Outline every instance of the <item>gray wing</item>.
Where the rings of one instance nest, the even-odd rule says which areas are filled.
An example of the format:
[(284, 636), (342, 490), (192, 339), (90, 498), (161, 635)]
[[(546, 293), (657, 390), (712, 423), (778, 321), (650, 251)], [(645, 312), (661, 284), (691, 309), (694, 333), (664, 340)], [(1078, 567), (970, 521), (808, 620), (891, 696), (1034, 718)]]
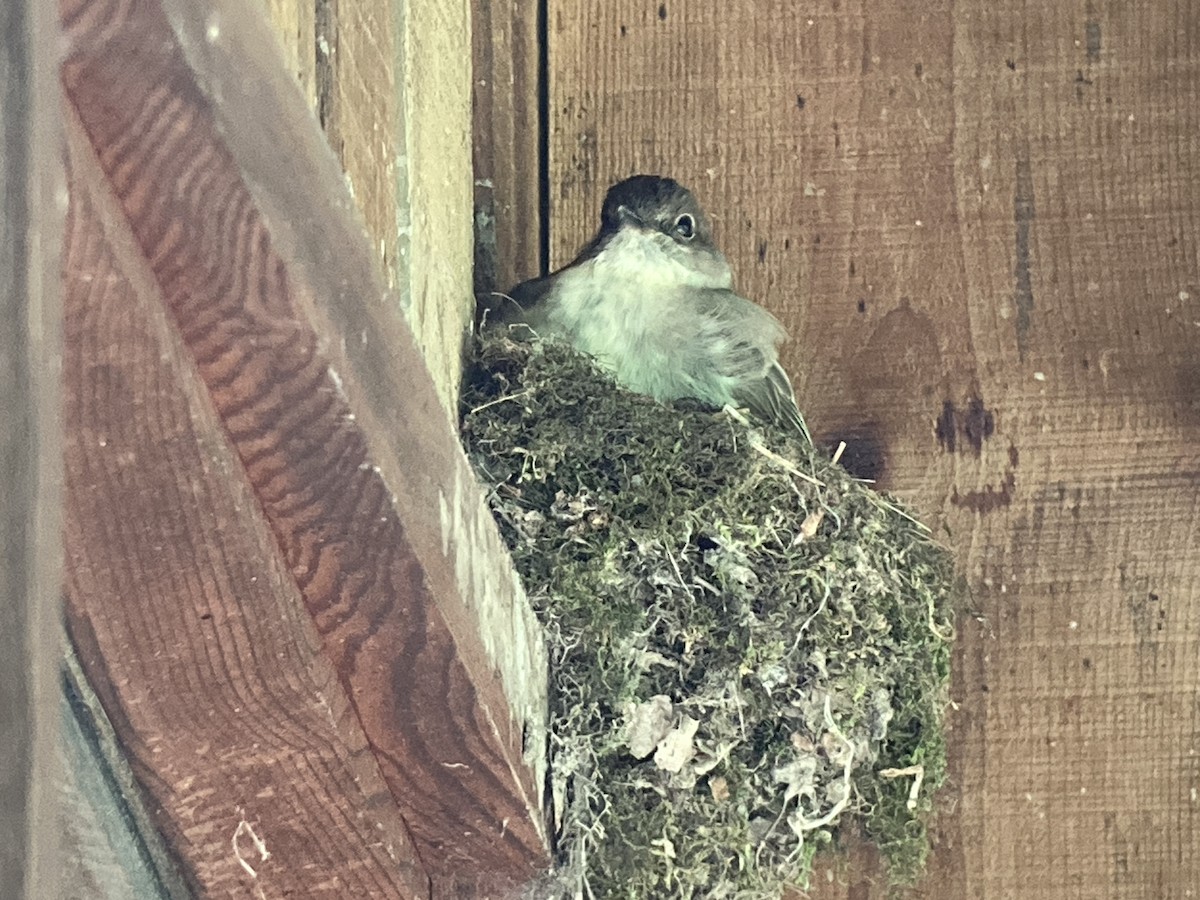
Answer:
[(735, 399), (760, 418), (794, 430), (810, 445), (812, 440), (804, 419), (798, 407), (790, 380), (781, 366), (776, 361), (762, 378), (742, 383), (734, 392)]
[[(705, 349), (696, 362), (709, 368), (709, 378), (716, 377), (718, 389), (710, 391), (712, 398), (720, 400), (723, 392), (737, 405), (748, 408), (756, 417), (794, 430), (811, 445), (811, 437), (798, 407), (790, 380), (778, 362), (776, 346), (787, 337), (782, 325), (765, 309), (729, 291), (705, 291), (697, 298), (698, 342)], [(696, 371), (695, 376), (701, 380), (705, 375)]]

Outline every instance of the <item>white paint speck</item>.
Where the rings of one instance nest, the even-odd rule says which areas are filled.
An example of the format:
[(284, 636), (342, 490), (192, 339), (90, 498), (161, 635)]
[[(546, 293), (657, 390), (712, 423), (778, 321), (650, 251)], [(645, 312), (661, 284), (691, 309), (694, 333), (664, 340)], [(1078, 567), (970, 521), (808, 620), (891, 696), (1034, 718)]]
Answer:
[(1033, 377), (1035, 381), (1041, 382), (1045, 382), (1047, 379), (1045, 373), (1038, 371), (1033, 373)]
[(1069, 626), (1070, 630), (1077, 630), (1079, 626), (1079, 622), (1073, 620), (1069, 622)]
[(220, 23), (219, 16), (214, 12), (208, 19), (206, 25), (206, 37), (209, 43), (214, 43), (220, 38)]
[(344, 397), (344, 387), (343, 382), (339, 374), (330, 366), (326, 371), (338, 394)]

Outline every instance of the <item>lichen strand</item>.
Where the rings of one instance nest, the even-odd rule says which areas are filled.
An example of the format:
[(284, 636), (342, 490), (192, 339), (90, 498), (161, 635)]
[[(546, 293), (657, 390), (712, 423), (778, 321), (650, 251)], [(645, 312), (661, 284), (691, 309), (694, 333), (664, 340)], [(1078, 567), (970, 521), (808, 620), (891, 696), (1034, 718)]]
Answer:
[[(503, 335), (484, 338), (463, 396), (466, 447), (550, 641), (552, 709), (551, 767), (559, 870), (538, 887), (539, 896), (614, 898), (776, 898), (786, 884), (804, 885), (814, 853), (854, 816), (881, 848), (896, 882), (911, 880), (922, 870), (929, 846), (923, 819), (946, 770), (943, 731), (953, 614), (952, 561), (898, 506), (787, 434), (702, 408), (670, 408), (619, 388), (589, 360), (558, 344), (516, 342)], [(910, 810), (911, 775), (884, 777), (880, 771), (922, 766), (923, 782)]]

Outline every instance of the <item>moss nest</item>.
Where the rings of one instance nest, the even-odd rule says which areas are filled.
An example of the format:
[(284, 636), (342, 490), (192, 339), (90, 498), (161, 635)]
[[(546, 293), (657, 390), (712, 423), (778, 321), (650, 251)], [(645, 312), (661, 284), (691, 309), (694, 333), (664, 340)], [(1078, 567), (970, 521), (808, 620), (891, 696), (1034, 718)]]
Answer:
[(558, 869), (535, 889), (540, 897), (629, 898), (777, 898), (787, 885), (805, 886), (814, 854), (852, 820), (880, 847), (894, 882), (910, 881), (922, 870), (929, 846), (924, 822), (945, 772), (943, 715), (947, 700), (955, 584), (951, 558), (899, 504), (852, 477), (826, 455), (778, 429), (746, 421), (733, 412), (662, 404), (619, 388), (595, 363), (562, 344), (515, 341), (503, 333), (484, 336), (463, 396), (464, 443), (549, 640), (551, 665), (551, 786)]

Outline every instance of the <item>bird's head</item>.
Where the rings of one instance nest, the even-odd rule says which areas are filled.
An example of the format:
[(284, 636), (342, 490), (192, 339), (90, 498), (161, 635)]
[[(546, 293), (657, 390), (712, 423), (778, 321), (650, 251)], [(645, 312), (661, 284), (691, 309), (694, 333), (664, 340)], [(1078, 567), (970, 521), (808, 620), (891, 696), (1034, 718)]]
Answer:
[(609, 188), (602, 208), (600, 232), (592, 246), (605, 257), (605, 266), (650, 282), (671, 282), (698, 287), (728, 288), (732, 279), (727, 261), (714, 244), (710, 221), (693, 194), (673, 179), (654, 175), (634, 175)]
[(711, 247), (713, 243), (711, 224), (695, 197), (690, 191), (671, 178), (652, 175), (635, 175), (612, 186), (606, 195), (601, 214), (601, 232), (612, 232), (628, 227), (657, 231), (683, 246)]

